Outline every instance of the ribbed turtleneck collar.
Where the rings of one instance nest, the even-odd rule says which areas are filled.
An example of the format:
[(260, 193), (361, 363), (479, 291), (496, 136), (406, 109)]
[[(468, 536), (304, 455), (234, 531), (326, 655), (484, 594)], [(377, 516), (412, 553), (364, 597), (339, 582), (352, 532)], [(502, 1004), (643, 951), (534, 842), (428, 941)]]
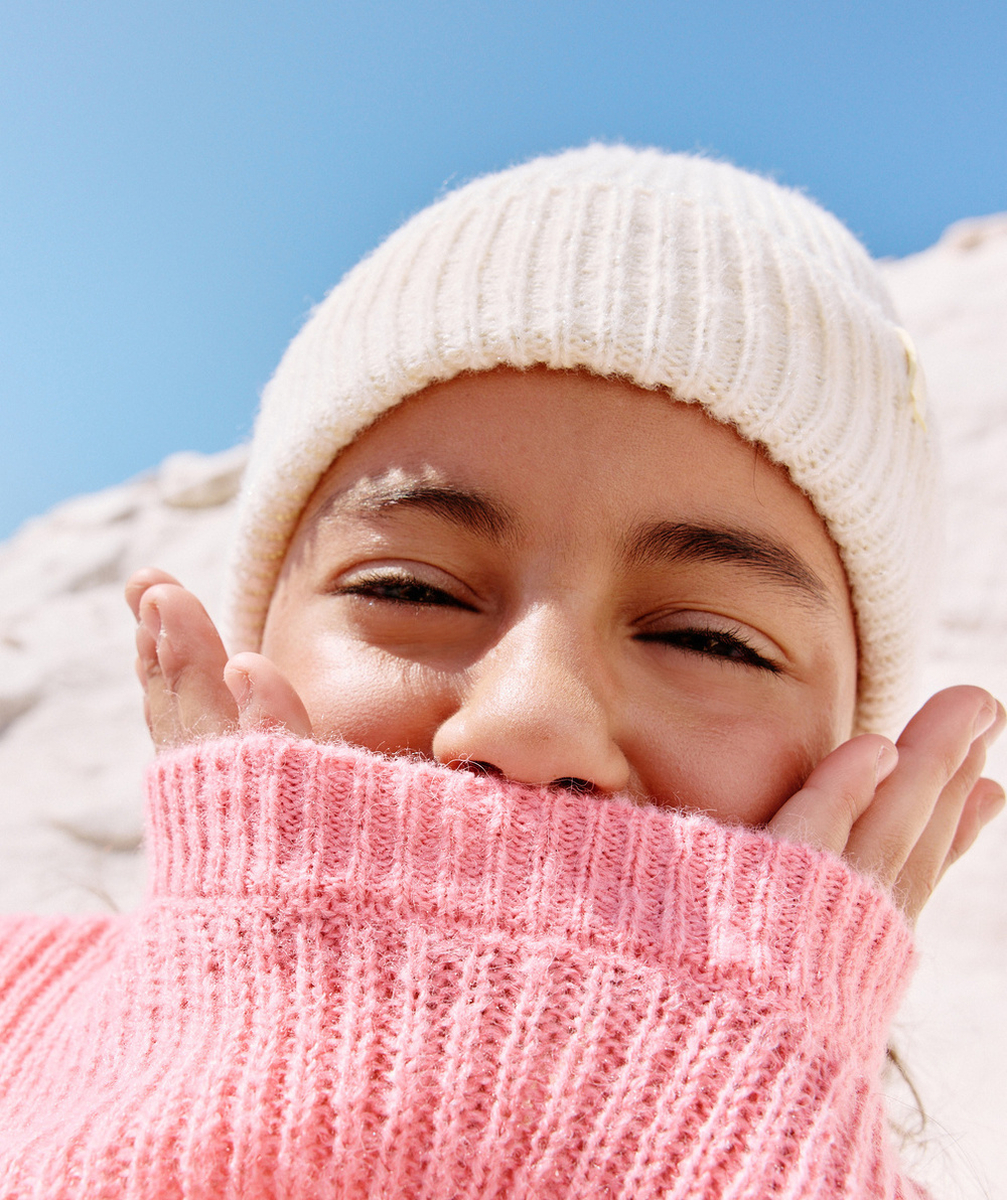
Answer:
[[(620, 954), (657, 965), (686, 962), (716, 988), (770, 989), (794, 997), (816, 994), (827, 1013), (855, 1016), (861, 995), (883, 993), (881, 1008), (893, 1010), (907, 973), (912, 937), (895, 908), (836, 858), (756, 832), (621, 799), (530, 788), (416, 761), (269, 735), (212, 741), (158, 757), (149, 775), (149, 836), (152, 861), (151, 898), (155, 903), (213, 901), (280, 909), (338, 910), (362, 905), (425, 922), (451, 921), (507, 936), (573, 942), (603, 955)], [(835, 969), (867, 934), (878, 950), (853, 974)], [(821, 928), (821, 937), (809, 942), (807, 928)]]

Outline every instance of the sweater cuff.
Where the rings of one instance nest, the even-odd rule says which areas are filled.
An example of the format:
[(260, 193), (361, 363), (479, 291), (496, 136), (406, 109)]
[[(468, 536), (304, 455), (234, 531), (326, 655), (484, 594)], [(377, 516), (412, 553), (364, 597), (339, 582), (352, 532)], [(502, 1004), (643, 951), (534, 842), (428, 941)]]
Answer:
[(597, 955), (627, 956), (643, 967), (686, 972), (697, 988), (742, 991), (750, 1005), (784, 1004), (823, 1028), (872, 1036), (879, 1045), (908, 978), (913, 951), (909, 926), (888, 898), (835, 857), (752, 830), (630, 801), (518, 785), (406, 758), (385, 758), (360, 749), (259, 734), (202, 743), (160, 755), (147, 774), (152, 899), (226, 902), (365, 920), (417, 921), (450, 929), (452, 936), (515, 937), (561, 948), (566, 941)]

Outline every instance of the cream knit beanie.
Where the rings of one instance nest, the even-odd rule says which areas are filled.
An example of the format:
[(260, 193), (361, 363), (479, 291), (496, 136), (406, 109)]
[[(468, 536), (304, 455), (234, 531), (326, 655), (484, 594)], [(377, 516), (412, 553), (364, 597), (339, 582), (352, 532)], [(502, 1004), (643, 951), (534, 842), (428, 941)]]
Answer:
[(433, 382), (498, 366), (587, 369), (694, 402), (765, 450), (809, 497), (838, 545), (849, 579), (860, 643), (858, 730), (890, 731), (903, 712), (931, 567), (935, 464), (913, 344), (898, 326), (880, 277), (864, 249), (838, 221), (800, 194), (725, 164), (661, 151), (594, 145), (531, 162), (469, 183), (413, 217), (343, 279), (317, 308), (290, 346), (264, 392), (240, 502), (229, 606), (234, 649), (257, 649), (276, 578), (299, 515), (333, 457), (382, 413)]

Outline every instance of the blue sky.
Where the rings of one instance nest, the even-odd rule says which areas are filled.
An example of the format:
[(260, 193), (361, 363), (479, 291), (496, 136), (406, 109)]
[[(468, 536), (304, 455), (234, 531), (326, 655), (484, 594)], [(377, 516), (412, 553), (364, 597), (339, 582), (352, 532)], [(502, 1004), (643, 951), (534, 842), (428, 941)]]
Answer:
[(119, 482), (179, 449), (220, 450), (249, 434), (259, 391), (308, 310), (357, 259), (411, 213), (454, 184), (529, 156), (598, 138), (705, 151), (802, 187), (845, 220), (876, 255), (903, 255), (924, 248), (954, 219), (1007, 209), (1007, 4), (996, 2), (765, 3), (524, 0), (497, 3), (274, 0), (216, 1), (2, 0), (0, 21), (0, 537), (64, 497)]

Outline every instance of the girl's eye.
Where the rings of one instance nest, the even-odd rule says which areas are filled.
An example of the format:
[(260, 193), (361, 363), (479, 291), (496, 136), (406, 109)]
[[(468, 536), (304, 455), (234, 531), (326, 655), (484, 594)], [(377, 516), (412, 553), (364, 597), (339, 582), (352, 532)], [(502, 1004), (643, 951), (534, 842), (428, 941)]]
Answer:
[(780, 668), (753, 648), (739, 630), (725, 630), (697, 627), (689, 627), (637, 634), (637, 640), (667, 645), (693, 653), (763, 669), (775, 674), (780, 673)]
[(350, 582), (337, 588), (339, 595), (354, 595), (406, 605), (461, 608), (470, 611), (475, 611), (471, 606), (446, 591), (426, 583), (404, 572), (384, 571), (356, 577)]

